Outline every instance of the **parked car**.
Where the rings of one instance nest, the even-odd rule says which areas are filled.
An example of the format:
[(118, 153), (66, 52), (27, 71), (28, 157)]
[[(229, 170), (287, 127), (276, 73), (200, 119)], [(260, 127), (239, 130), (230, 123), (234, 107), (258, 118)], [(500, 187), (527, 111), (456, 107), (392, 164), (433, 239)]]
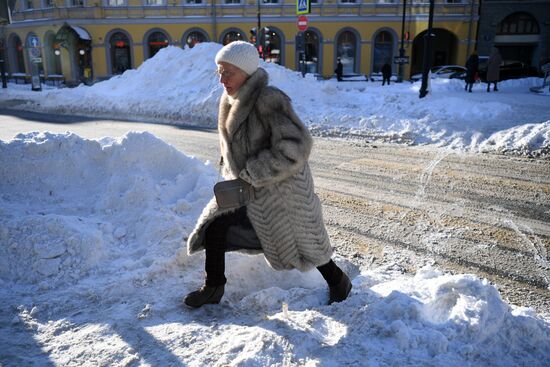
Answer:
[[(540, 74), (536, 67), (528, 65), (522, 62), (516, 61), (504, 61), (500, 67), (500, 80), (514, 79), (528, 77), (536, 76), (540, 76)], [(486, 62), (482, 64), (480, 63), (479, 71), (478, 75), (481, 82), (486, 82), (487, 66)]]
[[(437, 78), (450, 79), (458, 78), (459, 79), (464, 79), (466, 72), (466, 68), (458, 65), (445, 65), (443, 66), (436, 66), (431, 68), (431, 78), (433, 79)], [(411, 76), (411, 81), (417, 81), (422, 79), (422, 73), (418, 73)]]

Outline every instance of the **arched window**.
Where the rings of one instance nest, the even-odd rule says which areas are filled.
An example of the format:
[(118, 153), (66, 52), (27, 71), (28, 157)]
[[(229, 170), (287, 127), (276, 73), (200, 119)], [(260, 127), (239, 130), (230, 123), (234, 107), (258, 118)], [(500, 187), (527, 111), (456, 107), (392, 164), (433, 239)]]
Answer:
[(167, 37), (163, 32), (157, 31), (150, 34), (147, 41), (148, 51), (149, 58), (151, 58), (161, 49), (168, 46), (169, 42), (169, 41)]
[(357, 59), (357, 41), (356, 37), (354, 33), (350, 31), (343, 31), (339, 36), (337, 40), (337, 57), (340, 58), (343, 65), (343, 74), (355, 73), (356, 69)]
[(496, 33), (498, 35), (505, 35), (528, 34), (539, 34), (540, 32), (539, 26), (537, 21), (534, 17), (527, 13), (522, 12), (518, 12), (512, 14), (508, 16), (498, 25)]
[(46, 71), (48, 75), (56, 74), (58, 75), (62, 74), (61, 63), (60, 51), (61, 45), (55, 42), (55, 34), (50, 32), (45, 38), (44, 53), (46, 65)]
[(21, 40), (18, 35), (13, 35), (10, 40), (9, 47), (11, 56), (10, 58), (11, 73), (25, 73), (25, 67), (24, 56), (23, 52), (24, 48)]
[(185, 41), (185, 42), (189, 48), (193, 48), (196, 44), (204, 42), (208, 41), (207, 40), (206, 36), (201, 32), (195, 31), (191, 32), (190, 32)]
[(222, 44), (225, 46), (226, 45), (234, 41), (240, 40), (244, 40), (243, 34), (237, 31), (228, 31), (223, 38)]
[(281, 37), (278, 32), (266, 26), (265, 31), (266, 29), (264, 37), (265, 42), (265, 53), (262, 46), (262, 58), (267, 62), (271, 62), (281, 64), (281, 46), (282, 44)]
[(393, 38), (391, 34), (387, 31), (382, 31), (378, 33), (375, 39), (374, 49), (373, 72), (377, 73), (381, 71), (382, 67), (385, 63), (392, 64), (393, 52)]
[(124, 33), (120, 32), (116, 32), (110, 37), (112, 74), (121, 74), (125, 71), (131, 68), (131, 56), (130, 43), (128, 37)]
[(313, 31), (309, 30), (304, 32), (305, 61), (307, 73), (318, 73), (319, 55), (319, 37), (317, 33)]

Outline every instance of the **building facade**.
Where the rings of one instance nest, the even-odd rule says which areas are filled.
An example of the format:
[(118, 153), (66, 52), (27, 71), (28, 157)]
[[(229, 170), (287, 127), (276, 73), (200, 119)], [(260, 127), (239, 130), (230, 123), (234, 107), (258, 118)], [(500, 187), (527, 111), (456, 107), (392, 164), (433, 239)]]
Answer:
[(526, 0), (522, 1), (502, 0), (483, 0), (481, 7), (481, 14), (478, 33), (478, 48), (480, 55), (489, 55), (493, 46), (498, 48), (504, 60), (508, 62), (518, 61), (536, 67), (544, 60), (550, 57), (550, 0)]
[[(411, 60), (400, 71), (406, 80), (410, 74), (421, 70), (424, 39), (428, 25), (429, 2), (424, 0), (406, 2), (395, 0), (313, 0), (308, 18), (308, 29), (302, 33), (297, 29), (296, 0), (204, 0), (17, 0), (12, 11), (12, 23), (4, 29), (7, 69), (10, 74), (27, 74), (36, 66), (45, 77), (62, 75), (67, 82), (78, 82), (84, 80), (102, 80), (139, 66), (164, 46), (192, 47), (199, 42), (210, 41), (225, 44), (234, 40), (254, 41), (253, 28), (258, 28), (258, 8), (260, 15), (261, 29), (268, 28), (258, 34), (262, 44), (262, 56), (268, 61), (278, 63), (288, 68), (329, 77), (334, 73), (338, 56), (343, 61), (345, 74), (369, 74), (379, 72), (384, 63), (390, 63), (396, 75), (399, 68), (392, 61), (403, 44), (404, 53)], [(435, 35), (432, 65), (464, 64), (468, 55), (475, 47), (478, 17), (478, 0), (437, 0), (435, 4), (433, 31)]]

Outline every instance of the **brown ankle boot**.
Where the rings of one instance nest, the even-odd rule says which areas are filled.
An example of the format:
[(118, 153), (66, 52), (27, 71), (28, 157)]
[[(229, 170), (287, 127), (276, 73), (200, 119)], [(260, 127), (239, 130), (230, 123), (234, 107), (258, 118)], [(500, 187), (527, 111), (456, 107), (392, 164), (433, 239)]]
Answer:
[(352, 286), (351, 282), (348, 276), (344, 272), (341, 279), (338, 284), (333, 286), (329, 286), (329, 305), (335, 302), (340, 302), (345, 300), (348, 296), (351, 290)]
[(224, 293), (224, 285), (216, 286), (210, 286), (204, 285), (198, 290), (190, 293), (184, 298), (184, 302), (188, 307), (198, 308), (205, 304), (218, 304), (220, 301)]

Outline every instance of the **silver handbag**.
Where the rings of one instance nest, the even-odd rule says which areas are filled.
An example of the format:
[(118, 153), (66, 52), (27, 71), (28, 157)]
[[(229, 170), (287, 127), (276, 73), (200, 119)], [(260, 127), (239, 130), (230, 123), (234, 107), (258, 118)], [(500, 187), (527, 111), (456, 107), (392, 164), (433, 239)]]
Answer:
[[(254, 193), (254, 187), (242, 179), (238, 178), (231, 180), (223, 181), (219, 182), (214, 185), (214, 192), (216, 199), (219, 208), (224, 209), (238, 208), (247, 205), (253, 197)], [(224, 163), (223, 156), (220, 159), (219, 165), (218, 180), (221, 178), (221, 169)]]
[(236, 208), (246, 206), (250, 201), (253, 198), (254, 192), (253, 186), (239, 178), (237, 179), (224, 181), (216, 183), (214, 187), (214, 192), (216, 199), (219, 208), (224, 209)]

